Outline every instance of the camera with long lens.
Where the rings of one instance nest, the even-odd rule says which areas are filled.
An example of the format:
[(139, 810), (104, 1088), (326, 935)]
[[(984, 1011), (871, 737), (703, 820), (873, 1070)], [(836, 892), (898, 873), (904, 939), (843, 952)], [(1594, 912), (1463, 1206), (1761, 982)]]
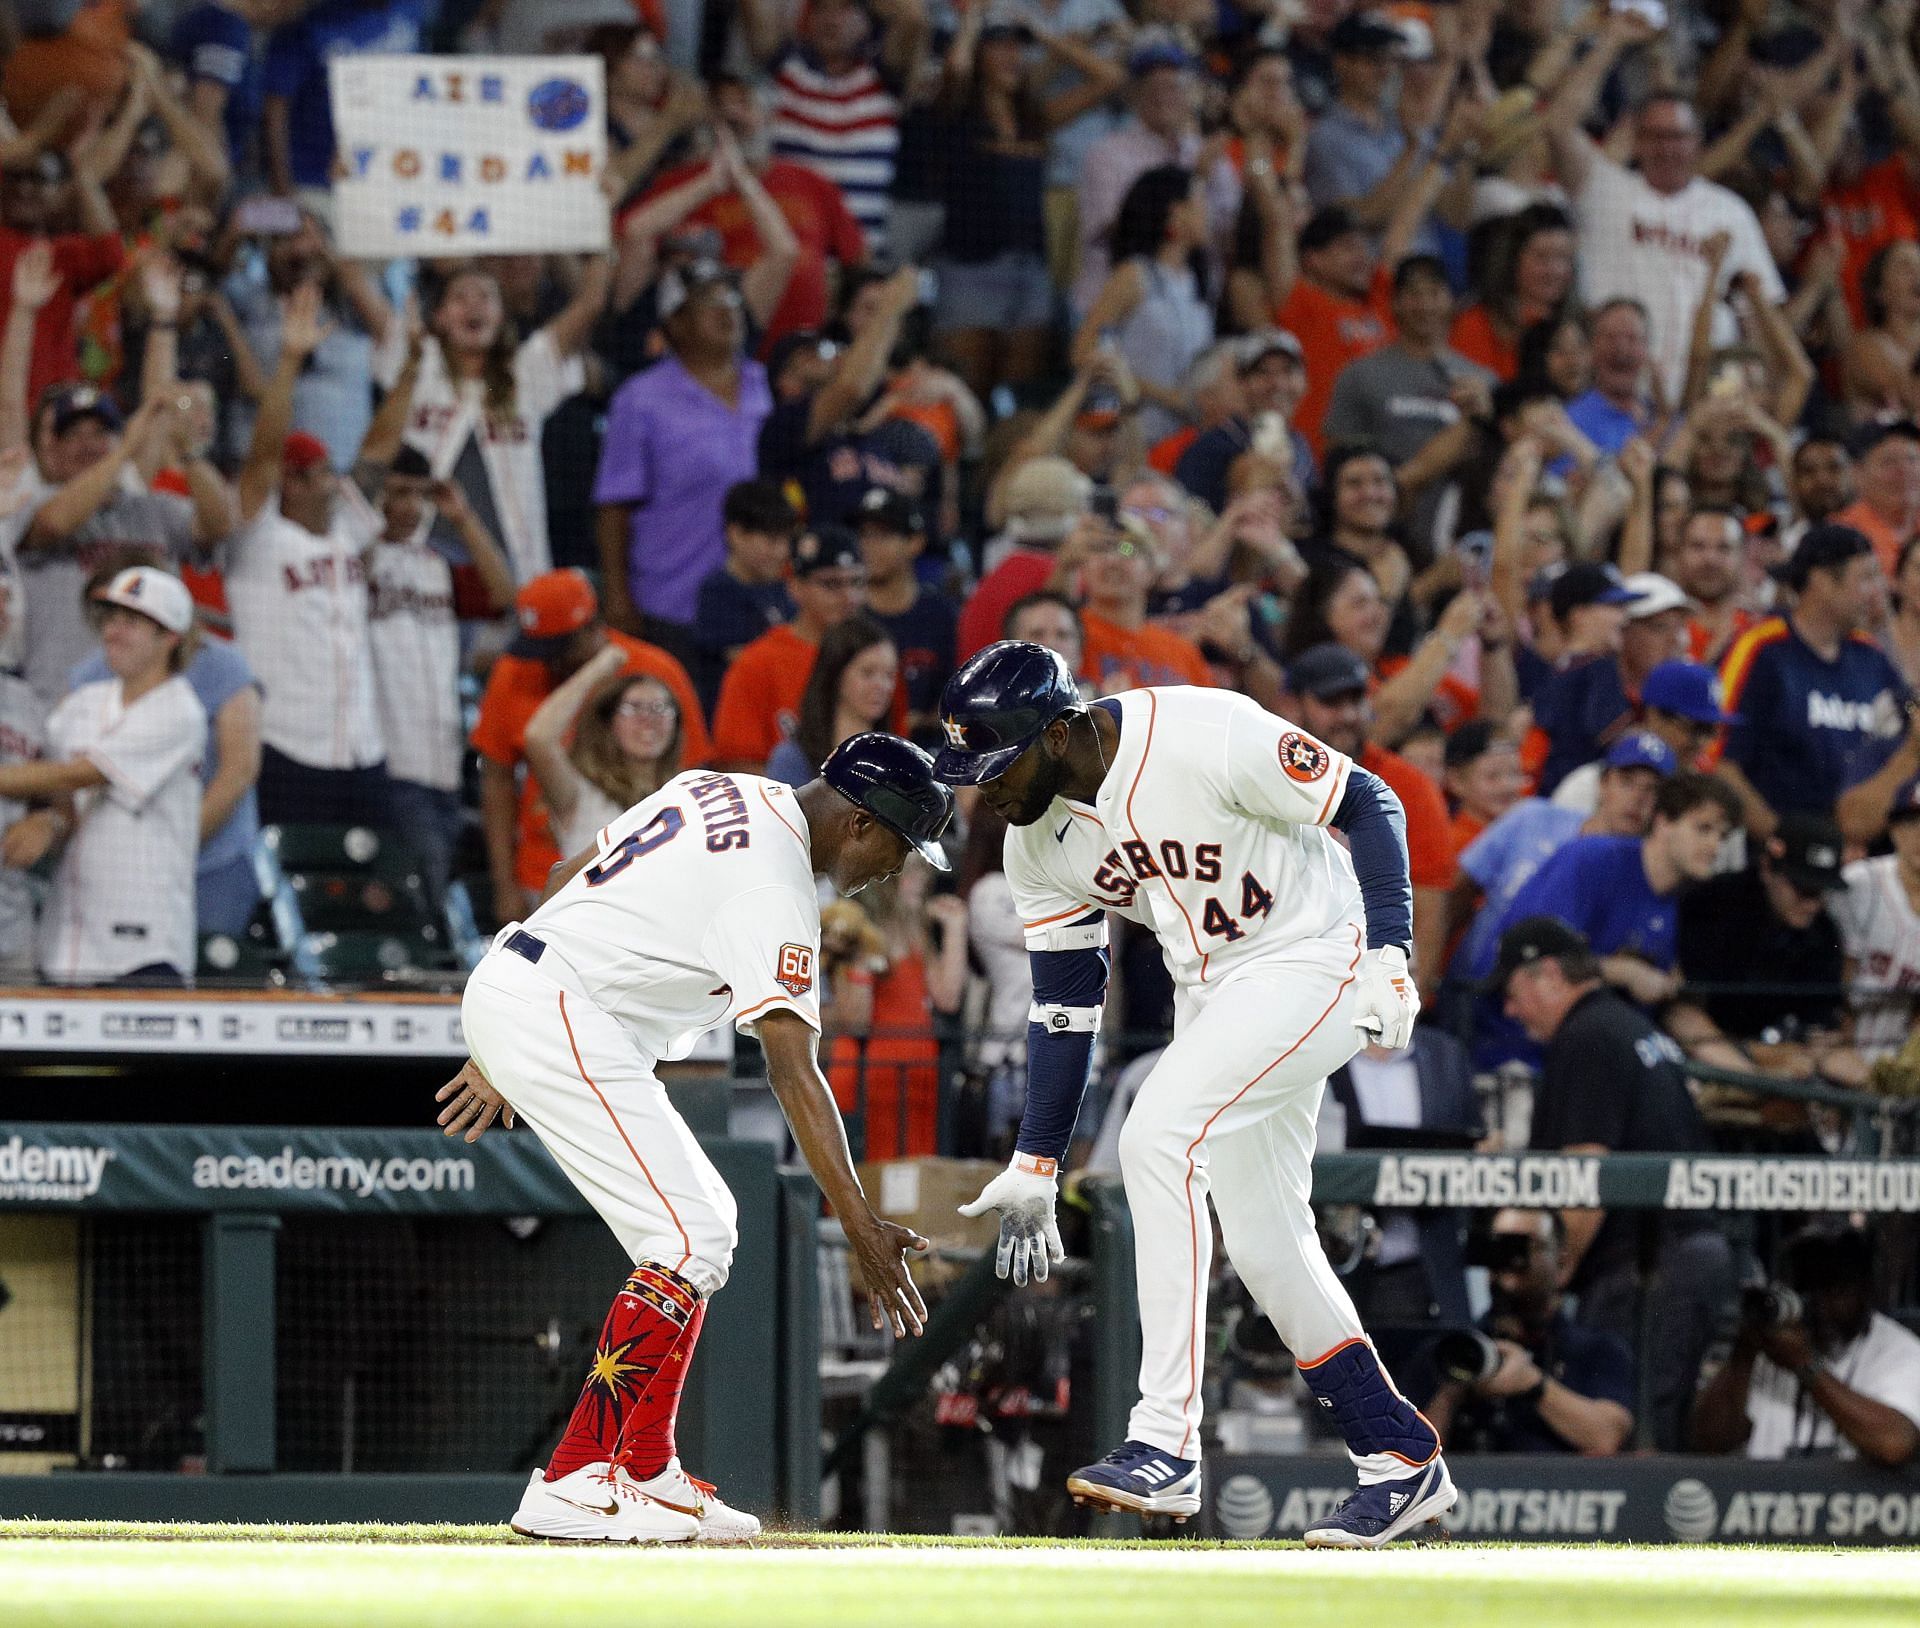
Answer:
[(1782, 1284), (1770, 1283), (1749, 1286), (1742, 1291), (1740, 1305), (1743, 1322), (1763, 1330), (1777, 1329), (1804, 1321), (1804, 1304), (1800, 1295), (1793, 1289)]
[(1458, 1328), (1441, 1333), (1430, 1346), (1431, 1359), (1438, 1370), (1450, 1379), (1469, 1384), (1478, 1384), (1492, 1377), (1501, 1366), (1503, 1354), (1493, 1339), (1476, 1329)]

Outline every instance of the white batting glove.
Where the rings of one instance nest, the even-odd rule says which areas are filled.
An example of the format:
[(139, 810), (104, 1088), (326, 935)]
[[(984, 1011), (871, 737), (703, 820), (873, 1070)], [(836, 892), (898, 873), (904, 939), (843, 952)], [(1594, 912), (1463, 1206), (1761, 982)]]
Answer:
[(1030, 1277), (1043, 1282), (1048, 1276), (1051, 1263), (1065, 1259), (1055, 1216), (1057, 1162), (1053, 1159), (1016, 1153), (1008, 1168), (991, 1181), (974, 1202), (959, 1207), (958, 1214), (975, 1218), (990, 1209), (999, 1211), (1000, 1231), (996, 1256), (996, 1273), (1002, 1279), (1011, 1275), (1015, 1283), (1023, 1286)]
[(1381, 1047), (1395, 1051), (1409, 1045), (1421, 1001), (1408, 967), (1405, 951), (1395, 945), (1366, 952), (1358, 966), (1354, 1027)]

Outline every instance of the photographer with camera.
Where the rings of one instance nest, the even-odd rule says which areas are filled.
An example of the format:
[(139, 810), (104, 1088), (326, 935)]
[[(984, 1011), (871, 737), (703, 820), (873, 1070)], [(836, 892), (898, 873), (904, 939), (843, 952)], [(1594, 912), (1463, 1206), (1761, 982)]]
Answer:
[(1494, 1301), (1480, 1328), (1449, 1331), (1433, 1342), (1430, 1356), (1445, 1378), (1424, 1410), (1447, 1447), (1510, 1453), (1567, 1453), (1610, 1457), (1632, 1438), (1635, 1387), (1632, 1350), (1616, 1335), (1576, 1324), (1566, 1310), (1561, 1284), (1567, 1261), (1565, 1224), (1557, 1211), (1508, 1209), (1496, 1213), (1481, 1248), (1470, 1248), (1469, 1261), (1489, 1267)]
[(1701, 1390), (1695, 1402), (1690, 1444), (1695, 1451), (1723, 1453), (1741, 1450), (1751, 1459), (1802, 1457), (1860, 1458), (1894, 1469), (1912, 1462), (1920, 1446), (1920, 1337), (1873, 1307), (1873, 1244), (1866, 1232), (1811, 1229), (1796, 1236), (1784, 1250), (1780, 1283), (1749, 1287), (1742, 1295), (1740, 1329), (1728, 1361)]

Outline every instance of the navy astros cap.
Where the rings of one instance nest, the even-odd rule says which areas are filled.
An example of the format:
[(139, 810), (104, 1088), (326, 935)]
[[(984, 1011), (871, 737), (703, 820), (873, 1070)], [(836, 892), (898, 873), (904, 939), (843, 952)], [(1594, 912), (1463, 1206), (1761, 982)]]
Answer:
[(919, 533), (923, 528), (921, 517), (913, 501), (903, 494), (890, 488), (875, 485), (865, 492), (851, 518), (851, 524), (857, 527), (871, 526), (894, 535), (907, 536)]
[(793, 574), (800, 579), (834, 569), (865, 570), (864, 561), (855, 535), (844, 526), (821, 522), (805, 531), (794, 545), (792, 557)]
[(1324, 642), (1301, 653), (1287, 669), (1285, 679), (1287, 690), (1294, 695), (1325, 701), (1368, 690), (1371, 676), (1366, 663), (1346, 646), (1335, 642)]

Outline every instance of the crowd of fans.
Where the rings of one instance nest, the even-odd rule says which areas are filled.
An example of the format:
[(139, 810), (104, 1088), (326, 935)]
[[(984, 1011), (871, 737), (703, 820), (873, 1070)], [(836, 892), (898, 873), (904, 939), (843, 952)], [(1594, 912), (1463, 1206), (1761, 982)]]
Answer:
[[(1236, 687), (1380, 773), (1407, 811), (1418, 977), (1433, 1020), (1409, 1053), (1355, 1058), (1328, 1096), (1352, 1146), (1374, 1130), (1654, 1152), (1705, 1144), (1679, 1058), (1863, 1086), (1901, 1074), (1920, 959), (1920, 81), (1915, 0), (1385, 0), (746, 0), (697, 6), (665, 0), (35, 0), (7, 10), (0, 136), (0, 955), (10, 976), (80, 984), (191, 980), (199, 938), (242, 933), (261, 907), (253, 851), (263, 825), (357, 824), (403, 837), (434, 901), (463, 881), (482, 920), (523, 916), (558, 858), (682, 768), (708, 764), (804, 782), (839, 740), (876, 725), (937, 740), (939, 690), (958, 660), (1001, 636), (1057, 649), (1091, 696), (1146, 684)], [(596, 54), (605, 67), (611, 253), (362, 264), (335, 245), (328, 62), (347, 53), (423, 51)], [(956, 889), (921, 871), (824, 911), (823, 959), (835, 1081), (879, 1151), (931, 1151), (943, 1117), (938, 1025), (965, 1016), (984, 1143), (1018, 1118), (1028, 974), (990, 814), (965, 808)], [(1611, 1334), (1629, 1333), (1632, 1239), (1508, 1217), (1513, 1328), (1568, 1345), (1597, 1377), (1576, 1408), (1531, 1356), (1446, 1394), (1447, 1429), (1520, 1395), (1535, 1429), (1588, 1452), (1626, 1440)], [(1732, 1446), (1745, 1385), (1755, 1441), (1774, 1441), (1790, 1342), (1767, 1330), (1744, 1339), (1693, 1430)], [(1443, 1240), (1392, 1224), (1362, 1274), (1391, 1306), (1455, 1298)], [(1167, 1030), (1171, 995), (1150, 938), (1121, 934), (1114, 1063)], [(1723, 1302), (1732, 1269), (1717, 1231), (1663, 1239), (1677, 1305)], [(1678, 1442), (1706, 1311), (1654, 1388), (1660, 1439)], [(1539, 1087), (1515, 1106), (1467, 1083), (1520, 1070)], [(1555, 1333), (1570, 1281), (1588, 1331)], [(1864, 1299), (1827, 1317), (1862, 1338)]]

